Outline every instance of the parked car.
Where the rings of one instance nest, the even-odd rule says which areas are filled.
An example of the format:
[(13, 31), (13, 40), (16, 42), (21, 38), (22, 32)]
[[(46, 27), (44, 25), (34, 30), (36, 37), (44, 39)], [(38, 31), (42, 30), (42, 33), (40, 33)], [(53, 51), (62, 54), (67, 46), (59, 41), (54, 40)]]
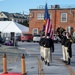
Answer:
[(61, 42), (61, 40), (57, 34), (55, 34), (53, 35), (54, 39), (55, 44), (56, 43)]
[(20, 36), (16, 36), (17, 40), (17, 41), (21, 41), (21, 36), (19, 35)]
[(33, 38), (32, 34), (24, 34), (21, 36), (21, 40), (22, 42), (27, 41), (28, 42), (33, 40)]
[(33, 42), (39, 42), (41, 38), (40, 35), (34, 35), (33, 38)]

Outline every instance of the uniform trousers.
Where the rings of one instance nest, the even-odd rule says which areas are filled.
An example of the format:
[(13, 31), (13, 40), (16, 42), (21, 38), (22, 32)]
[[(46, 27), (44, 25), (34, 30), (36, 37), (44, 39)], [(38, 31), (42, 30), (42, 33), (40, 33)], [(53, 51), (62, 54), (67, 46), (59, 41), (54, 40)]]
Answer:
[(68, 47), (65, 47), (66, 55), (65, 53), (66, 58), (66, 61), (68, 61), (68, 57), (70, 60), (70, 57), (68, 51)]
[(44, 60), (48, 62), (49, 64), (50, 62), (50, 60), (51, 56), (50, 58), (51, 54), (50, 48), (48, 48), (44, 47)]
[(64, 62), (66, 59), (66, 54), (65, 47), (66, 46), (62, 45), (62, 54)]
[(40, 46), (40, 53), (43, 58), (44, 58), (44, 47), (42, 46)]

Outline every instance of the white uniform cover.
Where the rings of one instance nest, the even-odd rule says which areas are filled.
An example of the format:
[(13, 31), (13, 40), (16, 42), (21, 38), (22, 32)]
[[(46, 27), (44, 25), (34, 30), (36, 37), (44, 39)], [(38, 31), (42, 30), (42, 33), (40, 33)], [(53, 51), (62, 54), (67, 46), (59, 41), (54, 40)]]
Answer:
[(16, 22), (10, 21), (0, 21), (0, 31), (3, 33), (9, 33), (13, 32), (18, 33), (29, 32), (29, 28), (20, 24)]

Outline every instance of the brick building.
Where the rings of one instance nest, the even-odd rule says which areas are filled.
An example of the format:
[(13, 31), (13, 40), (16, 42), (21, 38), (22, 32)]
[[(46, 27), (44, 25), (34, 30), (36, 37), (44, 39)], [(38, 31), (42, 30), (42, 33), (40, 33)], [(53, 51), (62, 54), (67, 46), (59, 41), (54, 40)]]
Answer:
[[(50, 18), (52, 22), (52, 26), (54, 30), (55, 33), (56, 31), (56, 29), (61, 26), (63, 28), (67, 30), (68, 29), (69, 31), (69, 28), (73, 27), (71, 28), (75, 28), (75, 8), (65, 8), (55, 7), (57, 8), (49, 9), (48, 11), (50, 15)], [(44, 9), (30, 9), (30, 14), (29, 27), (29, 33), (34, 34), (40, 34), (40, 30), (41, 31), (44, 24)]]

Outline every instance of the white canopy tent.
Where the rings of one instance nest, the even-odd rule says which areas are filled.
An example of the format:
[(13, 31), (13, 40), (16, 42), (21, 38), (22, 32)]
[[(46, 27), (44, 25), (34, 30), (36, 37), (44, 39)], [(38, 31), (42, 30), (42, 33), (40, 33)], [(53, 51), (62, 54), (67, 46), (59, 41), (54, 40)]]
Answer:
[(0, 32), (4, 32), (3, 31), (7, 26), (7, 24), (8, 26), (10, 22), (8, 21), (0, 21)]
[(29, 32), (29, 28), (25, 26), (23, 26), (23, 25), (16, 22), (10, 21), (0, 21), (0, 29), (1, 35), (2, 37), (6, 37), (10, 39), (12, 34), (10, 33), (14, 33), (15, 34), (12, 36), (16, 37), (14, 36), (19, 36), (23, 33), (28, 33)]
[(10, 21), (0, 21), (0, 31), (3, 33), (12, 33), (10, 32), (18, 33), (22, 33), (29, 32), (29, 28), (20, 24), (16, 22)]
[(29, 32), (29, 28), (20, 24), (16, 22), (10, 21), (0, 21), (0, 26), (1, 38), (2, 36), (4, 40), (5, 38), (6, 42), (12, 40), (13, 42), (11, 43), (14, 43), (14, 47), (16, 45), (17, 41), (16, 42), (17, 37), (15, 36), (18, 36), (22, 34), (23, 33), (28, 33)]
[(16, 22), (10, 21), (0, 21), (0, 32), (6, 34), (4, 35), (8, 34), (8, 36), (11, 32), (15, 33), (15, 35), (23, 33), (28, 33), (29, 32), (29, 28), (25, 26), (23, 26), (23, 25)]

